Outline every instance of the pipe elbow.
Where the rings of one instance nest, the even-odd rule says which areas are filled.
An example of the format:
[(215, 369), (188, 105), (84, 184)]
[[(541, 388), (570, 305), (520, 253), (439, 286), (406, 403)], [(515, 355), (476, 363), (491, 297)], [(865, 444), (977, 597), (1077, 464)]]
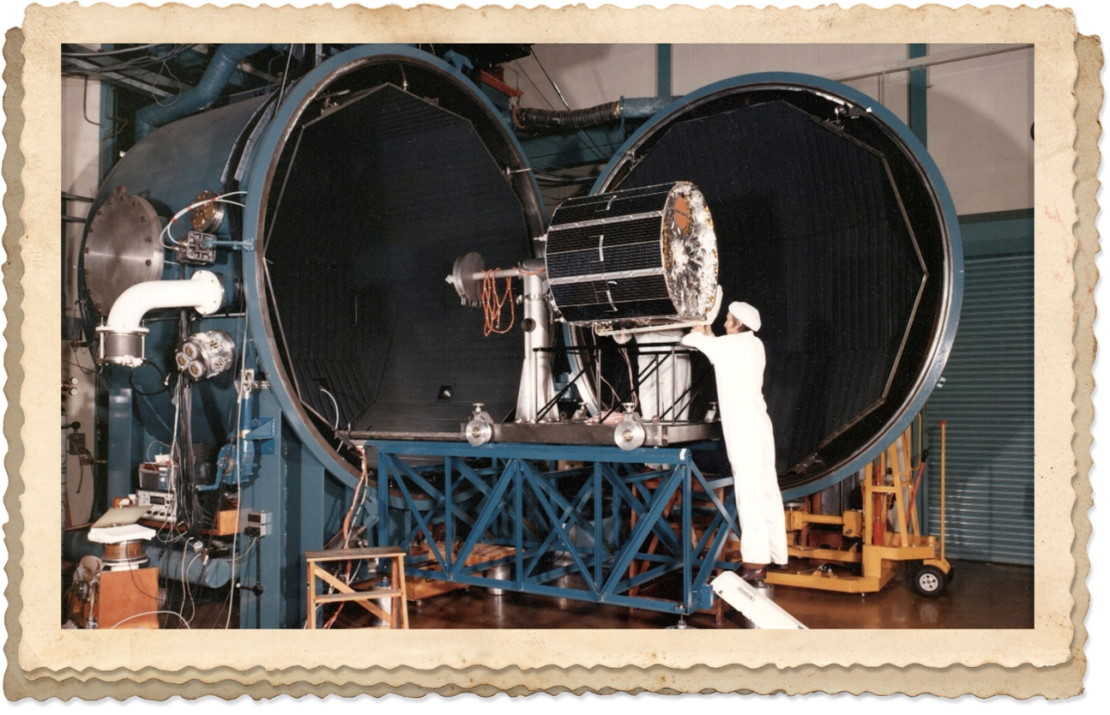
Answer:
[(120, 295), (111, 308), (105, 328), (112, 332), (132, 332), (140, 329), (140, 324), (144, 316), (152, 310), (163, 308), (193, 308), (203, 315), (211, 314), (219, 308), (224, 299), (224, 289), (218, 277), (210, 271), (199, 271), (189, 280), (148, 281), (131, 286)]

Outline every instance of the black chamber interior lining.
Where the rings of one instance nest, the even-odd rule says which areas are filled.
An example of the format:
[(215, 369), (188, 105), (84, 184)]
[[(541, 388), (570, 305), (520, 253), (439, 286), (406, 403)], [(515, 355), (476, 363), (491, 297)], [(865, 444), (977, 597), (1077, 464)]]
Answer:
[[(637, 152), (639, 163), (616, 171), (621, 189), (679, 180), (693, 181), (706, 196), (718, 236), (721, 281), (727, 300), (746, 300), (761, 309), (768, 360), (764, 389), (776, 432), (777, 466), (785, 484), (813, 480), (853, 454), (900, 408), (924, 368), (933, 331), (943, 251), (932, 196), (893, 141), (869, 128), (858, 141), (834, 129), (827, 121), (785, 99), (815, 100), (803, 94), (771, 94), (766, 102), (737, 96), (710, 109), (701, 108), (659, 130)], [(906, 334), (926, 269), (928, 274), (916, 321)], [(873, 119), (847, 120), (846, 126), (859, 128)], [(902, 214), (904, 209), (914, 223), (913, 237)], [(917, 241), (927, 264), (923, 267), (913, 243)]]
[[(481, 311), (461, 307), (453, 289), (444, 282), (456, 257), (470, 251), (481, 252), (488, 266), (509, 266), (525, 258), (529, 235), (521, 203), (470, 121), (392, 85), (384, 85), (301, 129), (296, 155), (283, 162), (288, 177), (265, 256), (288, 349), (287, 365), (295, 374), (305, 403), (331, 422), (336, 409), (321, 387), (336, 396), (340, 428), (404, 431), (456, 431), (477, 400), (499, 417), (514, 407), (523, 350), (518, 334), (483, 337)], [(451, 386), (451, 399), (440, 399), (442, 386)]]

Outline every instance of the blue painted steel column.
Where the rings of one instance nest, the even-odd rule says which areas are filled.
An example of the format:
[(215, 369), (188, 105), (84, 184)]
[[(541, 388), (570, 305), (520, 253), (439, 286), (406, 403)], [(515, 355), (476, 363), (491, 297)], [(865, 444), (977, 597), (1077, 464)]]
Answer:
[(657, 69), (657, 94), (661, 97), (670, 97), (672, 90), (672, 44), (658, 44), (656, 47)]
[(391, 457), (376, 449), (377, 456), (377, 488), (378, 504), (377, 545), (380, 546), (389, 544), (389, 483), (391, 467), (390, 463)]
[(453, 477), (455, 458), (448, 455), (445, 459), (444, 482), (444, 508), (445, 536), (447, 567), (453, 568), (453, 545), (455, 541), (454, 506), (452, 498), (454, 481)]
[[(513, 538), (515, 551), (514, 558), (515, 569), (513, 575), (513, 581), (518, 589), (523, 583), (524, 577), (524, 519), (517, 518), (513, 520)], [(523, 501), (524, 491), (524, 475), (522, 470), (517, 470), (514, 478), (513, 505), (513, 514), (519, 515), (524, 513), (524, 505)]]
[[(306, 448), (295, 440), (287, 440), (285, 444), (288, 498), (284, 507), (288, 535), (285, 547), (287, 562), (285, 568), (289, 570), (284, 587), (287, 599), (297, 604), (297, 622), (303, 610), (299, 604), (306, 603), (307, 573), (300, 577), (302, 570), (308, 568), (303, 559), (304, 552), (323, 549), (324, 543), (328, 496), (325, 470)], [(352, 519), (351, 529), (355, 527), (357, 513)], [(300, 599), (291, 598), (294, 593), (302, 594)], [(341, 493), (345, 498), (349, 491), (340, 489)], [(349, 504), (343, 504), (345, 510)]]
[(594, 581), (599, 584), (603, 582), (602, 568), (605, 555), (605, 549), (603, 533), (604, 519), (601, 464), (595, 463), (592, 473), (592, 486), (594, 506), (594, 527), (593, 531), (594, 547)]
[(682, 503), (681, 508), (682, 548), (682, 604), (688, 612), (693, 609), (693, 590), (691, 582), (693, 560), (695, 555), (691, 544), (692, 526), (692, 477), (688, 464), (680, 464), (675, 466), (675, 472), (681, 474)]
[[(241, 628), (267, 628), (290, 627), (297, 625), (288, 615), (289, 611), (298, 611), (300, 599), (290, 598), (291, 593), (303, 592), (307, 589), (303, 584), (288, 593), (283, 590), (291, 585), (282, 577), (289, 554), (285, 553), (287, 534), (286, 507), (293, 508), (287, 497), (287, 472), (281, 410), (270, 390), (263, 390), (253, 398), (258, 400), (257, 420), (275, 419), (274, 439), (268, 443), (259, 446), (260, 464), (258, 476), (249, 486), (242, 489), (240, 499), (240, 512), (244, 523), (246, 511), (267, 511), (270, 518), (270, 533), (253, 544), (244, 543), (239, 552), (250, 549), (249, 557), (242, 560), (238, 574)], [(239, 539), (247, 538), (240, 534)]]
[[(909, 73), (908, 126), (923, 145), (927, 146), (927, 67), (912, 67)], [(909, 44), (909, 55), (910, 59), (925, 57), (927, 53), (927, 44)]]

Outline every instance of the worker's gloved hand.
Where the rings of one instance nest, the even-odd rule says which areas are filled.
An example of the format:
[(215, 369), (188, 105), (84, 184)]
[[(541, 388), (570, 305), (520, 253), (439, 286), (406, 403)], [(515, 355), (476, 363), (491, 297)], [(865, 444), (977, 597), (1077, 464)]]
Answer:
[(705, 323), (703, 324), (710, 325), (715, 322), (719, 314), (723, 301), (723, 288), (718, 284), (714, 298), (714, 301), (707, 313)]

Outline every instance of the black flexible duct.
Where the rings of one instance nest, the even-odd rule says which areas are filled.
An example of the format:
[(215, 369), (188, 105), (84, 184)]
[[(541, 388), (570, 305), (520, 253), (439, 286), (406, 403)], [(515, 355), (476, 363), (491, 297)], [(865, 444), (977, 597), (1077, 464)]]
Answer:
[(589, 108), (574, 110), (549, 110), (518, 107), (514, 109), (513, 116), (515, 126), (520, 129), (580, 129), (596, 126), (618, 120), (621, 114), (621, 102), (610, 102)]

